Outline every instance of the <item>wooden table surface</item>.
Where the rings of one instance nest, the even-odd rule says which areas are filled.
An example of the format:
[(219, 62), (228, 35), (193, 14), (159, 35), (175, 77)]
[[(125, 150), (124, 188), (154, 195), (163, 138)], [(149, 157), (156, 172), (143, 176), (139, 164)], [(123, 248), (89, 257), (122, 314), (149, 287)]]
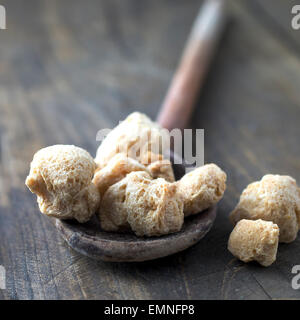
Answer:
[(94, 155), (97, 147), (96, 134), (99, 129), (112, 127), (132, 111), (139, 110), (152, 117), (156, 115), (178, 61), (200, 2), (195, 0), (116, 0), (58, 1), (1, 0), (7, 11), (7, 30), (0, 30), (0, 160), (0, 264), (6, 268), (6, 290), (0, 290), (0, 298), (9, 299), (300, 299), (300, 290), (291, 289), (292, 267), (300, 262), (300, 236), (292, 244), (280, 244), (277, 260), (270, 268), (264, 268), (254, 263), (245, 264), (238, 261), (227, 251), (227, 241), (232, 227), (227, 217), (237, 202), (240, 193), (248, 183), (261, 178), (266, 173), (290, 174), (300, 182), (300, 32), (291, 29), (291, 7), (298, 1), (282, 0), (241, 0), (228, 2), (231, 20), (214, 61), (194, 115), (190, 127), (205, 129), (205, 162), (215, 162), (228, 173), (228, 186), (224, 198), (220, 203), (217, 219), (210, 233), (197, 245), (181, 253), (151, 262), (129, 264), (96, 262), (75, 252), (66, 245), (50, 221), (39, 213), (35, 198), (24, 185), (30, 162), (35, 151), (45, 146), (61, 143), (82, 146)]

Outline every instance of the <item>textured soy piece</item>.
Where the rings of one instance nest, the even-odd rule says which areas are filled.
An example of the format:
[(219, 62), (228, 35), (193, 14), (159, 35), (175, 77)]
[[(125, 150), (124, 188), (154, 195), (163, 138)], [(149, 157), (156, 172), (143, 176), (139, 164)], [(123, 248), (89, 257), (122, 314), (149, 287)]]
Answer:
[(154, 153), (150, 151), (146, 151), (148, 152), (145, 152), (139, 156), (139, 160), (143, 165), (147, 166), (154, 162), (165, 159), (164, 158), (164, 155), (159, 153)]
[(178, 192), (182, 195), (184, 203), (184, 212), (185, 216), (196, 214), (216, 204), (222, 198), (226, 188), (226, 176), (225, 172), (220, 169), (217, 165), (213, 164), (208, 164), (195, 169), (185, 175), (177, 182), (178, 186)]
[(238, 222), (230, 235), (228, 243), (228, 250), (237, 258), (244, 262), (256, 261), (264, 266), (270, 266), (276, 259), (279, 237), (279, 229), (277, 225), (270, 221), (265, 221), (260, 219), (256, 220), (249, 220), (243, 219)]
[(112, 185), (123, 179), (129, 173), (135, 171), (148, 171), (146, 167), (137, 161), (122, 154), (117, 154), (112, 158), (104, 168), (97, 170), (93, 179), (93, 183), (95, 184), (99, 191), (102, 197), (106, 190)]
[(161, 160), (159, 160), (154, 162), (147, 166), (147, 168), (154, 179), (159, 178), (163, 178), (167, 181), (170, 182), (174, 182), (175, 180), (174, 172), (173, 171), (172, 164), (169, 160), (165, 159)]
[(88, 152), (78, 147), (71, 145), (55, 145), (39, 150), (34, 156), (30, 168), (30, 172), (26, 180), (26, 184), (31, 191), (36, 194), (39, 207), (41, 212), (49, 216), (61, 219), (70, 219), (74, 218), (80, 222), (84, 222), (88, 221), (98, 208), (100, 200), (100, 195), (92, 180), (96, 166), (95, 162)]
[(300, 224), (300, 190), (297, 186), (296, 182), (291, 176), (273, 175), (264, 175), (261, 181), (250, 183), (245, 190), (241, 194), (239, 202), (236, 207), (230, 215), (230, 219), (233, 224), (235, 224), (242, 219), (248, 219), (252, 220), (261, 219), (273, 222), (277, 224), (280, 230), (280, 237), (278, 241), (288, 243), (293, 241), (296, 239)]
[(171, 183), (162, 178), (153, 179), (151, 175), (145, 171), (131, 172), (125, 178), (109, 187), (104, 194), (99, 211), (99, 216), (102, 228), (107, 231), (121, 231), (131, 229), (139, 236), (157, 236), (178, 231), (181, 229), (183, 223), (184, 215), (198, 213), (214, 205), (222, 198), (225, 188), (226, 174), (216, 165), (210, 164), (197, 169), (185, 175), (181, 180)]
[(177, 191), (176, 185), (168, 182), (161, 178), (153, 179), (147, 172), (132, 172), (119, 182), (111, 186), (105, 193), (99, 211), (99, 215), (101, 226), (105, 231), (120, 231), (128, 229), (129, 226), (138, 236), (157, 236), (174, 232), (179, 231), (182, 226), (184, 217), (183, 210), (183, 201)]
[(176, 185), (168, 182), (165, 179), (159, 178), (153, 180), (149, 177), (144, 177), (141, 179), (135, 179), (136, 174), (133, 173), (128, 182), (126, 190), (126, 204), (128, 212), (128, 222), (135, 233), (139, 236), (158, 236), (179, 231), (181, 228), (184, 220), (183, 207), (183, 202), (180, 194), (178, 194)]
[(99, 168), (105, 167), (110, 159), (115, 155), (119, 153), (123, 153), (128, 157), (139, 160), (142, 164), (146, 164), (144, 159), (148, 159), (148, 152), (150, 151), (154, 154), (162, 154), (164, 142), (162, 141), (169, 141), (169, 136), (166, 130), (162, 129), (158, 124), (152, 121), (145, 115), (138, 112), (135, 112), (130, 115), (110, 132), (102, 142), (97, 151), (95, 160)]
[[(128, 212), (126, 204), (126, 191), (128, 179), (127, 177), (120, 181), (110, 186), (103, 196), (98, 214), (100, 222), (101, 228), (106, 231), (118, 232), (131, 230), (129, 225), (127, 221), (128, 216)], [(140, 173), (141, 175), (144, 173)]]

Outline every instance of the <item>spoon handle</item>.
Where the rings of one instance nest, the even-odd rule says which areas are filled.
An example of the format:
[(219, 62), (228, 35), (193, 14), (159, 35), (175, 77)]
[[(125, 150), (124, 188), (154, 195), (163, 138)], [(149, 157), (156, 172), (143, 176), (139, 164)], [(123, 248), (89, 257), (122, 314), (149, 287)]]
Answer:
[(188, 123), (194, 107), (197, 96), (203, 84), (205, 76), (225, 23), (225, 0), (206, 0), (201, 8), (195, 21), (188, 40), (183, 53), (180, 63), (171, 83), (157, 118), (157, 120), (161, 126), (170, 130), (175, 128), (184, 129)]

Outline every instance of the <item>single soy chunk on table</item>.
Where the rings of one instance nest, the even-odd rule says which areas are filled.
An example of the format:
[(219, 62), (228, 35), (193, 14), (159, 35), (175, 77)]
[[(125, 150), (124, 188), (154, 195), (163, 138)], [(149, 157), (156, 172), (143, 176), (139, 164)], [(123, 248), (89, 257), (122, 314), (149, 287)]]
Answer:
[(295, 180), (291, 176), (273, 175), (269, 174), (264, 176), (260, 181), (254, 182), (248, 185), (246, 189), (241, 194), (239, 202), (236, 207), (230, 215), (230, 220), (234, 225), (242, 219), (247, 219), (254, 220), (261, 219), (272, 222), (277, 224), (280, 230), (280, 234), (279, 241), (287, 243), (291, 242), (295, 240), (300, 226), (300, 190), (297, 185)]
[(256, 220), (251, 220), (241, 219), (236, 225), (230, 235), (228, 243), (228, 250), (237, 258), (244, 262), (256, 261), (263, 266), (270, 266), (276, 259), (279, 236), (279, 229), (277, 225), (269, 221), (264, 221), (260, 219)]
[(74, 219), (82, 223), (88, 221), (98, 208), (100, 201), (100, 196), (98, 191), (92, 180), (96, 166), (95, 162), (88, 152), (78, 147), (71, 145), (56, 145), (40, 149), (34, 156), (30, 168), (30, 172), (25, 183), (32, 193), (36, 194), (39, 207), (41, 212), (48, 216), (63, 219)]

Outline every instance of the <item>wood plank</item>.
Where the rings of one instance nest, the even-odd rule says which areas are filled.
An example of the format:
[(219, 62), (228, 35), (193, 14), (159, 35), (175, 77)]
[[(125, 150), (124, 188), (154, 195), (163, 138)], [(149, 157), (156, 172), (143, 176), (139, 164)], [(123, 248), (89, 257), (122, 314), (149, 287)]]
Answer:
[[(299, 239), (289, 245), (280, 245), (277, 262), (269, 268), (262, 268), (255, 264), (243, 264), (234, 259), (226, 247), (229, 234), (232, 229), (227, 216), (235, 205), (240, 193), (247, 184), (267, 173), (291, 174), (300, 182), (299, 166), (300, 160), (299, 136), (300, 96), (298, 85), (300, 81), (300, 65), (298, 55), (298, 34), (287, 27), (289, 7), (294, 1), (266, 1), (262, 2), (230, 1), (229, 6), (232, 19), (214, 62), (191, 123), (191, 128), (205, 128), (205, 162), (216, 162), (228, 173), (228, 188), (219, 208), (217, 220), (209, 234), (196, 246), (170, 257), (149, 262), (128, 264), (95, 262), (74, 252), (65, 244), (49, 221), (39, 213), (34, 196), (25, 188), (24, 183), (33, 153), (41, 147), (58, 143), (75, 144), (85, 148), (94, 155), (97, 147), (96, 134), (99, 129), (115, 125), (129, 113), (137, 109), (154, 118), (164, 96), (199, 5), (199, 1), (164, 0), (157, 2), (148, 0), (54, 1), (12, 1), (2, 0), (8, 11), (8, 29), (1, 32), (0, 71), (0, 264), (7, 268), (7, 290), (0, 290), (0, 299), (239, 299), (259, 299), (300, 298), (300, 292), (291, 288), (291, 267), (298, 263)], [(266, 13), (272, 22), (266, 22)], [(283, 35), (278, 35), (279, 27)]]

